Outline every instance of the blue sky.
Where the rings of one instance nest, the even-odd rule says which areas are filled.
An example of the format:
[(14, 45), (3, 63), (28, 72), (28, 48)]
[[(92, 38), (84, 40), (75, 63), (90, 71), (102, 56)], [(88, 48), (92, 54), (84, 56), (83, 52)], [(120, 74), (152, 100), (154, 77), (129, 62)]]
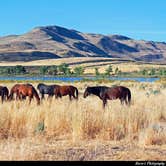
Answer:
[(56, 25), (65, 27), (71, 29), (75, 29), (79, 31), (84, 32), (106, 34), (119, 34), (138, 39), (158, 41), (166, 41), (166, 0), (0, 0), (0, 36), (12, 34), (21, 34), (26, 32), (37, 26)]

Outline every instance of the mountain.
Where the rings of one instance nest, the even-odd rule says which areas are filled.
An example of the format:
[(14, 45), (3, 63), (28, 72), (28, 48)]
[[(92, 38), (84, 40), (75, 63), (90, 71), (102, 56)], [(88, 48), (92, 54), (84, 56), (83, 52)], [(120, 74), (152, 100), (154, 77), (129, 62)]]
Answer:
[(151, 62), (166, 63), (166, 42), (158, 42), (139, 40), (135, 40), (125, 36), (119, 35), (104, 35), (98, 34), (82, 33), (76, 30), (72, 30), (57, 26), (46, 26), (44, 27), (37, 27), (33, 29), (29, 32), (22, 35), (13, 35), (2, 37), (0, 37), (0, 61), (27, 61), (43, 59), (51, 59), (67, 57), (96, 57), (119, 58), (140, 61)]

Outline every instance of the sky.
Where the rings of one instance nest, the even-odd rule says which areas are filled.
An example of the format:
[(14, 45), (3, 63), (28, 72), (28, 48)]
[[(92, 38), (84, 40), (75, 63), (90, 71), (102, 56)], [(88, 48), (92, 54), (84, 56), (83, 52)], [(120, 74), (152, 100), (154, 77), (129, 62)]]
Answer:
[(166, 42), (166, 0), (0, 0), (0, 36), (15, 34), (19, 35), (27, 32), (36, 27), (41, 26), (55, 25), (77, 30), (82, 32), (89, 33), (96, 33), (108, 35), (111, 34), (117, 34), (127, 36), (135, 39), (142, 40), (158, 41), (162, 42)]

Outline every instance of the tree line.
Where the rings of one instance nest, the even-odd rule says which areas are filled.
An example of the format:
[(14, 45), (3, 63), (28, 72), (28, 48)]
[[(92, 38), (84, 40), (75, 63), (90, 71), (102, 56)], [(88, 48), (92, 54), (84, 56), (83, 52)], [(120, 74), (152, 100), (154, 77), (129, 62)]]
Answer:
[[(75, 68), (71, 69), (68, 64), (64, 63), (63, 63), (59, 65), (45, 66), (43, 66), (27, 67), (19, 65), (15, 66), (4, 67), (0, 67), (0, 74), (7, 75), (18, 75), (35, 74), (42, 75), (59, 76), (80, 76), (84, 75), (85, 69), (85, 67), (81, 66), (76, 66)], [(109, 65), (108, 68), (105, 69), (105, 73), (100, 73), (98, 69), (99, 68), (95, 68), (95, 76), (109, 76), (113, 74), (117, 74), (121, 72), (117, 67), (114, 72), (111, 65)], [(31, 69), (34, 68), (36, 69)]]
[(7, 75), (18, 75), (35, 74), (33, 73), (40, 75), (48, 75), (55, 76), (59, 75), (72, 76), (70, 75), (76, 76), (83, 75), (84, 73), (84, 67), (80, 66), (76, 67), (72, 70), (70, 69), (68, 64), (63, 63), (59, 65), (46, 66), (42, 66), (36, 67), (38, 66), (33, 67), (36, 69), (32, 70), (29, 66), (28, 70), (27, 67), (19, 65), (15, 66), (5, 67), (1, 67), (0, 70), (0, 74)]
[(153, 68), (149, 69), (144, 69), (139, 72), (144, 76), (166, 76), (166, 68), (162, 68), (154, 69), (156, 68)]
[[(5, 67), (0, 67), (0, 74), (3, 75), (29, 75), (27, 74), (31, 75), (35, 74), (40, 75), (61, 76), (83, 76), (85, 71), (85, 67), (81, 66), (77, 66), (72, 69), (70, 68), (68, 64), (64, 63), (63, 63), (59, 65), (45, 66), (43, 66), (27, 67), (19, 65), (15, 66)], [(116, 75), (117, 76), (125, 74), (117, 67), (114, 70), (111, 64), (105, 69), (105, 71), (101, 73), (99, 72), (99, 68), (94, 68), (94, 73), (96, 77), (107, 77)], [(166, 76), (166, 68), (153, 68), (149, 69), (143, 69), (139, 72), (134, 74), (141, 76)], [(33, 68), (35, 69), (32, 69)]]

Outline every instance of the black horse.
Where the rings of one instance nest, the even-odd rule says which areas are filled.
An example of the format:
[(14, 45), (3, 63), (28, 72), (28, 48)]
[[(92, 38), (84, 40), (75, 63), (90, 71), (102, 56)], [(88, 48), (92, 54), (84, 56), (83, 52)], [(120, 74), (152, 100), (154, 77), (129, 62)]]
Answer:
[(54, 89), (60, 85), (46, 85), (42, 83), (41, 83), (39, 84), (38, 84), (37, 88), (39, 91), (41, 95), (41, 99), (44, 99), (44, 95), (47, 94), (49, 98), (50, 97), (53, 97), (54, 95)]
[(122, 105), (125, 101), (126, 105), (130, 105), (131, 99), (131, 93), (129, 89), (125, 87), (121, 86), (108, 87), (106, 86), (98, 86), (96, 87), (87, 87), (84, 93), (84, 98), (85, 98), (91, 94), (98, 96), (103, 102), (103, 105), (104, 109), (107, 103), (107, 100), (113, 100), (120, 99)]
[(9, 91), (7, 87), (0, 86), (0, 94), (2, 103), (5, 101), (3, 100), (8, 100), (9, 96)]

